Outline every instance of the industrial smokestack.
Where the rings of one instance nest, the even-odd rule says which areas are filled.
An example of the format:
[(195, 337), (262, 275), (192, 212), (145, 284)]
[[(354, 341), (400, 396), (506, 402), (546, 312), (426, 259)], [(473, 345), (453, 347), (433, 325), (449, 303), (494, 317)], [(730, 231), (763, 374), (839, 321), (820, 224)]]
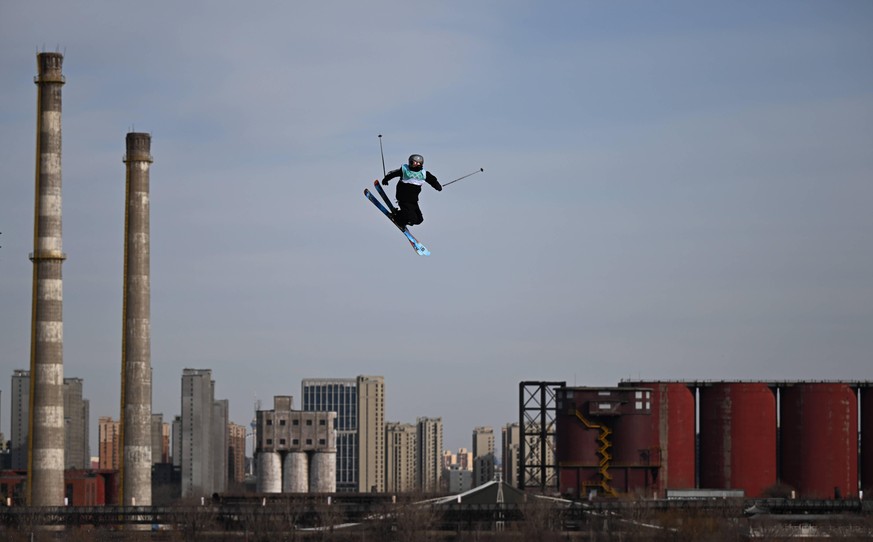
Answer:
[(37, 55), (38, 76), (34, 79), (38, 89), (35, 191), (34, 248), (30, 258), (33, 263), (33, 273), (29, 416), (28, 421), (28, 470), (27, 501), (30, 506), (64, 506), (64, 459), (65, 439), (63, 389), (63, 375), (62, 264), (66, 257), (62, 250), (61, 143), (61, 88), (65, 82), (62, 73), (63, 56), (58, 53), (41, 53)]
[(152, 374), (150, 356), (150, 238), (149, 215), (149, 170), (152, 159), (150, 152), (150, 133), (128, 133), (126, 139), (126, 201), (125, 224), (122, 371), (122, 422), (121, 427), (123, 447), (121, 467), (121, 497), (123, 506), (150, 506), (152, 502), (151, 479), (151, 446)]

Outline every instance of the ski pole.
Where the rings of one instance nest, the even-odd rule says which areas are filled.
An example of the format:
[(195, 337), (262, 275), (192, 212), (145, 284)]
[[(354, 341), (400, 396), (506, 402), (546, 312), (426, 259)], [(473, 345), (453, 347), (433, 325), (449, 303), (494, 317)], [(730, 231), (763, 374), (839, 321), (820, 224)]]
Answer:
[(385, 165), (384, 154), (382, 146), (382, 135), (380, 134), (378, 136), (379, 140), (381, 159), (382, 157), (383, 174), (383, 178), (386, 174), (386, 169)]
[(468, 174), (453, 180), (449, 182), (442, 185), (444, 187), (468, 177), (480, 172), (484, 172), (484, 168), (480, 168), (480, 169)]

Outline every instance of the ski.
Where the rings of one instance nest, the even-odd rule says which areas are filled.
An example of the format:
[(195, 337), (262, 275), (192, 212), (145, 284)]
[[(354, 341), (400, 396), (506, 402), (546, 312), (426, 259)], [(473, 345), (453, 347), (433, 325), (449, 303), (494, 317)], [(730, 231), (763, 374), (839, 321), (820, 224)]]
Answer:
[(374, 181), (374, 185), (377, 190), (382, 198), (385, 202), (388, 209), (391, 211), (392, 215), (397, 211), (390, 199), (382, 187), (378, 179)]
[[(430, 255), (430, 251), (423, 245), (410, 233), (406, 227), (399, 226), (392, 218), (392, 212), (387, 209), (367, 188), (364, 191), (365, 196), (404, 234), (414, 250), (420, 255), (425, 256)], [(387, 199), (381, 187), (378, 187), (381, 194), (392, 209), (394, 208)]]

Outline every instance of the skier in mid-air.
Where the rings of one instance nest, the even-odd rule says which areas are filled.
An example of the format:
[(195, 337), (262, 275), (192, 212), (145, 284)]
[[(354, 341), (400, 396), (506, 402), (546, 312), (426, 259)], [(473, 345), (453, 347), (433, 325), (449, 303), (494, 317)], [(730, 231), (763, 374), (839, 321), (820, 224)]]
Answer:
[(388, 172), (381, 181), (383, 185), (388, 186), (390, 179), (399, 177), (395, 195), (399, 208), (392, 218), (401, 228), (408, 225), (417, 225), (423, 223), (423, 216), (418, 203), (418, 198), (422, 185), (425, 181), (436, 190), (441, 191), (442, 187), (435, 176), (430, 172), (423, 169), (424, 159), (420, 154), (412, 154), (408, 160), (408, 164), (404, 164), (398, 169)]

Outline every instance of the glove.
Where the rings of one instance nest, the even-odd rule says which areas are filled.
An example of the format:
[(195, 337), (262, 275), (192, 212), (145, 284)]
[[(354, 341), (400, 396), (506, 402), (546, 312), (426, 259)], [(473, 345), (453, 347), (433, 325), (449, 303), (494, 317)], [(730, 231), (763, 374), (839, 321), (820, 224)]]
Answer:
[(434, 182), (434, 188), (438, 191), (442, 191), (442, 186), (439, 182), (435, 181)]
[(382, 185), (387, 186), (389, 185), (389, 183), (388, 179), (383, 179), (382, 181)]

